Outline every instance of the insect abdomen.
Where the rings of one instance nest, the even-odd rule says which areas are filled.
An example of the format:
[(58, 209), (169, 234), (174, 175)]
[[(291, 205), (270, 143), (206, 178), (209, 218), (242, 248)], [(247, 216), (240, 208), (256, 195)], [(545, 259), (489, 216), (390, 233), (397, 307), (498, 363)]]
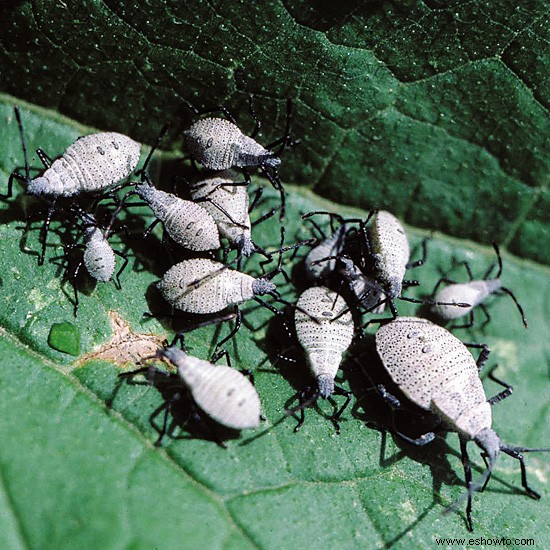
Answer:
[(328, 376), (333, 380), (336, 375), (344, 353), (351, 344), (354, 329), (351, 313), (348, 311), (335, 320), (347, 307), (343, 298), (327, 288), (323, 287), (313, 287), (303, 292), (298, 301), (295, 316), (295, 324), (297, 337), (306, 354), (310, 370), (316, 378)]
[(86, 244), (83, 259), (86, 269), (93, 278), (101, 282), (107, 282), (112, 278), (115, 268), (116, 261), (114, 251), (99, 229), (95, 229), (93, 235)]
[(205, 259), (192, 259), (178, 263), (167, 271), (157, 286), (167, 301), (176, 308), (189, 313), (205, 314), (218, 312), (230, 306), (252, 298), (254, 294), (252, 286), (255, 279), (248, 275), (226, 268), (220, 263)]
[(175, 347), (164, 349), (163, 354), (177, 366), (179, 375), (188, 387), (197, 405), (214, 420), (223, 425), (238, 430), (258, 427), (260, 420), (260, 400), (257, 392), (251, 382), (242, 374), (238, 371), (226, 366), (214, 366), (209, 362), (189, 355)]

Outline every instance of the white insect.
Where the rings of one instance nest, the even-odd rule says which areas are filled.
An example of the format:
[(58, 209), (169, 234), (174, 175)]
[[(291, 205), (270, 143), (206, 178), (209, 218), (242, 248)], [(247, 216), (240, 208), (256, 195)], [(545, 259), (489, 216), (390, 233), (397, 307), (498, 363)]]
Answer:
[[(424, 319), (413, 317), (399, 317), (378, 329), (376, 336), (376, 347), (385, 369), (399, 389), (411, 402), (436, 416), (445, 430), (457, 432), (460, 440), (468, 492), (467, 516), (469, 529), (473, 529), (471, 517), (471, 501), (473, 492), (481, 489), (488, 480), (501, 450), (519, 460), (524, 474), (525, 466), (521, 452), (535, 450), (506, 446), (491, 428), (492, 420), (491, 405), (510, 394), (512, 389), (508, 386), (505, 391), (491, 399), (487, 400), (479, 375), (479, 368), (487, 358), (487, 354), (481, 354), (477, 364), (467, 347), (447, 330)], [(488, 466), (479, 483), (473, 485), (471, 470), (465, 444), (472, 439), (484, 452), (488, 460)], [(417, 440), (408, 440), (417, 444), (424, 444), (433, 440), (434, 434), (429, 432)], [(524, 475), (522, 475), (522, 485), (531, 497), (541, 497), (528, 486)]]
[(303, 292), (299, 298), (295, 312), (295, 324), (297, 337), (305, 352), (309, 368), (317, 382), (320, 396), (327, 399), (334, 391), (334, 380), (345, 352), (351, 344), (353, 338), (354, 328), (352, 316), (349, 310), (343, 313), (348, 308), (346, 303), (342, 297), (325, 287), (312, 287)]
[(84, 247), (83, 262), (90, 276), (101, 282), (106, 282), (110, 281), (114, 273), (116, 260), (115, 259), (115, 254), (104, 233), (99, 227), (91, 225), (87, 225), (84, 230)]
[(106, 188), (126, 178), (136, 168), (140, 155), (140, 144), (121, 134), (110, 132), (92, 134), (80, 138), (67, 149), (41, 176), (34, 179), (29, 182), (26, 190), (27, 194), (70, 197), (83, 192), (95, 192)]
[(274, 292), (276, 287), (272, 281), (266, 278), (255, 278), (249, 275), (227, 268), (223, 264), (207, 259), (192, 259), (180, 262), (168, 270), (157, 285), (165, 300), (174, 307), (188, 313), (201, 314), (207, 314), (219, 312), (230, 306), (255, 298), (256, 296)]
[(240, 430), (258, 427), (261, 419), (259, 396), (253, 384), (240, 372), (230, 367), (221, 365), (214, 365), (207, 361), (189, 355), (174, 345), (162, 350), (160, 354), (172, 362), (177, 368), (178, 374), (188, 388), (196, 405), (211, 418), (220, 424), (232, 429)]
[[(495, 278), (487, 278), (488, 273), (484, 279), (474, 280), (469, 265), (465, 262), (464, 264), (470, 276), (470, 281), (466, 283), (457, 283), (445, 277), (441, 278), (434, 289), (434, 293), (442, 282), (452, 283), (437, 292), (434, 301), (447, 303), (432, 305), (432, 310), (440, 318), (445, 321), (451, 321), (470, 314), (470, 322), (455, 328), (465, 328), (473, 325), (473, 308), (479, 305), (487, 318), (484, 325), (490, 321), (490, 316), (483, 302), (491, 295), (505, 293), (511, 297), (516, 305), (521, 315), (524, 326), (528, 326), (523, 310), (512, 291), (502, 285), (501, 276), (503, 265), (498, 246), (492, 243), (497, 255), (499, 268)], [(471, 304), (468, 308), (459, 307), (452, 305), (461, 302)]]
[(242, 176), (233, 170), (227, 170), (211, 177), (189, 185), (190, 195), (194, 201), (202, 200), (201, 205), (211, 215), (218, 227), (221, 236), (227, 238), (244, 256), (249, 257), (256, 249), (251, 236), (251, 223), (249, 215), (249, 198), (246, 186), (233, 184), (242, 180)]
[(141, 145), (125, 135), (113, 132), (91, 134), (80, 138), (67, 148), (63, 154), (50, 165), (45, 154), (39, 150), (40, 156), (47, 168), (42, 175), (30, 180), (26, 147), (20, 113), (17, 105), (14, 109), (19, 128), (25, 159), (25, 177), (21, 176), (18, 172), (14, 172), (10, 178), (8, 192), (11, 197), (11, 185), (14, 177), (27, 182), (27, 194), (38, 195), (71, 197), (82, 192), (95, 192), (106, 188), (126, 178), (137, 166), (140, 156)]
[(369, 244), (377, 272), (377, 278), (383, 286), (388, 297), (393, 298), (401, 296), (403, 281), (410, 255), (410, 249), (408, 240), (405, 230), (397, 218), (387, 211), (378, 211), (367, 228)]
[(186, 248), (196, 251), (214, 250), (220, 247), (219, 231), (216, 223), (206, 208), (199, 204), (182, 199), (172, 194), (156, 189), (150, 182), (137, 185), (135, 192), (150, 206), (158, 220), (162, 222), (166, 231), (175, 242)]
[(224, 170), (234, 167), (240, 168), (258, 166), (264, 166), (275, 168), (280, 165), (280, 160), (273, 152), (266, 149), (253, 139), (243, 134), (235, 124), (226, 119), (208, 117), (195, 122), (189, 129), (184, 132), (184, 148), (194, 160), (200, 163), (206, 168), (214, 170)]
[(72, 197), (83, 192), (92, 193), (106, 188), (126, 178), (136, 167), (140, 157), (141, 145), (130, 138), (121, 134), (112, 132), (91, 134), (80, 138), (67, 148), (61, 157), (52, 162), (42, 150), (36, 150), (46, 169), (41, 176), (31, 179), (23, 128), (19, 109), (16, 105), (14, 109), (19, 130), (24, 155), (25, 175), (21, 175), (17, 170), (9, 176), (7, 198), (12, 196), (14, 179), (26, 182), (26, 194), (48, 197), (51, 201), (41, 234), (42, 249), (39, 259), (39, 265), (43, 264), (45, 255), (47, 235), (56, 204), (56, 199), (60, 197)]

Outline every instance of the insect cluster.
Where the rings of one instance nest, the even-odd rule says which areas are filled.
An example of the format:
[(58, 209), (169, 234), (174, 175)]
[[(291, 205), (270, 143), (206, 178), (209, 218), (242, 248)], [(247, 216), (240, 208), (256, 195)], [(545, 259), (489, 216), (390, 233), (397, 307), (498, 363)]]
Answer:
[[(177, 401), (186, 396), (191, 400), (194, 418), (235, 431), (258, 427), (262, 419), (259, 395), (249, 377), (231, 366), (230, 354), (224, 347), (245, 322), (239, 305), (252, 300), (274, 313), (304, 352), (304, 359), (292, 361), (306, 364), (313, 382), (298, 392), (299, 404), (285, 412), (298, 420), (297, 429), (304, 423), (304, 411), (320, 398), (330, 400), (337, 394), (345, 399), (330, 418), (340, 432), (340, 421), (353, 395), (336, 382), (343, 358), (370, 344), (366, 329), (379, 324), (372, 344), (386, 378), (378, 380), (367, 363), (359, 361), (373, 389), (397, 413), (429, 419), (433, 428), (416, 437), (402, 432), (393, 421), (384, 426), (399, 439), (420, 447), (434, 440), (438, 432), (452, 431), (458, 433), (467, 488), (467, 527), (472, 530), (472, 494), (485, 488), (501, 451), (520, 461), (523, 487), (531, 498), (541, 498), (527, 483), (523, 453), (536, 450), (504, 444), (492, 428), (492, 406), (511, 394), (512, 388), (490, 373), (490, 378), (504, 386), (504, 391), (487, 400), (479, 374), (490, 354), (486, 344), (463, 344), (450, 330), (472, 326), (475, 306), (482, 310), (488, 323), (490, 317), (484, 302), (490, 294), (508, 294), (514, 301), (527, 328), (524, 312), (513, 293), (501, 284), (502, 261), (497, 245), (498, 273), (490, 279), (490, 269), (481, 280), (475, 280), (468, 265), (464, 264), (471, 281), (462, 284), (443, 276), (428, 300), (407, 297), (407, 289), (420, 283), (406, 278), (406, 271), (426, 263), (428, 242), (422, 242), (422, 258), (411, 262), (408, 237), (402, 223), (388, 211), (372, 211), (367, 219), (347, 218), (328, 212), (311, 212), (303, 214), (304, 223), (310, 223), (316, 236), (285, 247), (283, 225), (279, 247), (253, 241), (253, 227), (277, 213), (285, 219), (285, 194), (278, 172), (283, 148), (293, 143), (289, 132), (290, 104), (283, 138), (264, 148), (255, 139), (260, 128), (259, 120), (250, 136), (243, 133), (231, 118), (202, 117), (183, 133), (183, 146), (190, 159), (203, 167), (186, 186), (185, 197), (159, 189), (147, 171), (152, 152), (138, 173), (139, 181), (127, 181), (139, 164), (140, 144), (117, 133), (99, 133), (80, 138), (55, 161), (37, 149), (46, 171), (32, 180), (20, 112), (15, 109), (24, 155), (24, 172), (15, 170), (9, 180), (7, 197), (12, 197), (14, 179), (25, 183), (27, 194), (43, 197), (49, 208), (42, 227), (39, 263), (44, 262), (50, 222), (57, 212), (71, 227), (74, 240), (65, 245), (66, 252), (79, 247), (85, 251), (69, 275), (74, 288), (74, 314), (78, 312), (77, 274), (83, 264), (91, 278), (99, 282), (117, 281), (128, 261), (124, 252), (114, 250), (108, 242), (114, 231), (129, 230), (123, 221), (145, 207), (155, 218), (144, 234), (145, 239), (157, 224), (162, 224), (169, 257), (176, 248), (184, 255), (165, 272), (156, 286), (168, 307), (159, 316), (183, 316), (185, 325), (171, 344), (159, 349), (155, 357), (169, 361), (177, 370), (179, 389), (164, 406), (164, 419), (157, 443), (169, 432), (168, 419)], [(281, 298), (273, 279), (283, 272), (283, 254), (298, 250), (305, 244), (312, 246), (304, 257), (306, 288), (293, 304)], [(184, 348), (184, 333), (202, 325), (233, 320), (234, 328), (216, 344), (210, 361), (189, 355)], [(248, 189), (251, 168), (259, 168), (280, 195), (280, 205), (258, 216), (253, 224), (249, 215), (261, 202), (261, 187), (250, 202)], [(442, 324), (467, 316), (466, 324), (444, 327), (421, 317), (399, 317), (397, 303), (401, 300), (423, 305)], [(488, 466), (478, 482), (473, 482), (467, 442), (474, 440)], [(173, 375), (148, 366), (123, 375), (130, 379), (138, 372), (146, 372), (148, 384)], [(261, 272), (257, 277), (243, 271), (251, 256), (262, 255)], [(261, 295), (287, 306), (287, 313), (264, 300)], [(125, 260), (116, 275), (116, 254)], [(481, 350), (477, 361), (470, 351), (471, 347)], [(213, 364), (225, 356), (229, 366)], [(276, 266), (267, 273), (265, 267), (276, 260)]]

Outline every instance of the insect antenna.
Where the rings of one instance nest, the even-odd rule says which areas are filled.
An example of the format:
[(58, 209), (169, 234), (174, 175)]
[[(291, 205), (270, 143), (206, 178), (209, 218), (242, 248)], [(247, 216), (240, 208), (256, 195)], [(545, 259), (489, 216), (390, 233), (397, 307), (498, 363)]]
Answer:
[(141, 176), (143, 182), (144, 175), (145, 177), (146, 171), (149, 164), (155, 151), (159, 148), (162, 142), (169, 127), (169, 123), (166, 123), (161, 129), (158, 136), (155, 141), (148, 154), (142, 168), (136, 171), (136, 175)]

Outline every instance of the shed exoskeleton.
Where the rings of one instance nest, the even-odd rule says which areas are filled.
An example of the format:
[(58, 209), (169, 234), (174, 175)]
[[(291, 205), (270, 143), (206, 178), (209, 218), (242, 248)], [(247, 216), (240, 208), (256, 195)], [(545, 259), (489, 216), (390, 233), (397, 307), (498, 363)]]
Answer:
[[(406, 398), (419, 407), (433, 414), (439, 422), (441, 430), (458, 432), (466, 481), (468, 489), (466, 510), (468, 529), (473, 530), (471, 514), (473, 493), (484, 488), (489, 479), (497, 459), (501, 451), (521, 461), (522, 484), (529, 496), (539, 499), (540, 495), (529, 486), (526, 479), (524, 459), (521, 453), (533, 451), (546, 451), (550, 449), (532, 449), (509, 446), (502, 442), (492, 428), (491, 405), (511, 394), (511, 386), (498, 381), (507, 388), (491, 399), (487, 399), (479, 376), (479, 370), (488, 358), (488, 347), (480, 345), (474, 346), (483, 348), (477, 363), (467, 347), (447, 330), (424, 319), (413, 317), (399, 317), (380, 327), (376, 334), (376, 348), (384, 367), (393, 381)], [(472, 440), (480, 447), (487, 461), (487, 467), (479, 482), (473, 483), (470, 462), (466, 447), (468, 442)], [(410, 443), (421, 445), (431, 442), (436, 437), (432, 431), (416, 439), (410, 439), (402, 434), (398, 434)], [(401, 406), (400, 401), (381, 387), (381, 392), (393, 406)]]

